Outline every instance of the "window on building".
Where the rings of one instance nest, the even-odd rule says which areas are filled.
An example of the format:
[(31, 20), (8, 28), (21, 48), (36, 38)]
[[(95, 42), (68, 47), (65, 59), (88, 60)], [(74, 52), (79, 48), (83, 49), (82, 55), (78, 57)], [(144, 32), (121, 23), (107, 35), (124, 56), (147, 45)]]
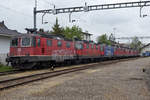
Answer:
[(47, 46), (52, 46), (52, 40), (47, 40)]

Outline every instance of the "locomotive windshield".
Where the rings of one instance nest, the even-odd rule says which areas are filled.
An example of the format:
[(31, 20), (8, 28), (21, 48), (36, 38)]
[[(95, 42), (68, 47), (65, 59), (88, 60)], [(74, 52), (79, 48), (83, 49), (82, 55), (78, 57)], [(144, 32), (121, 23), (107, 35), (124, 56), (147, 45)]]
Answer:
[(12, 38), (11, 45), (12, 46), (18, 46), (18, 38), (14, 38), (13, 40)]
[(22, 37), (22, 41), (21, 44), (22, 42), (22, 46), (30, 46), (31, 44), (31, 39), (27, 37), (23, 38)]

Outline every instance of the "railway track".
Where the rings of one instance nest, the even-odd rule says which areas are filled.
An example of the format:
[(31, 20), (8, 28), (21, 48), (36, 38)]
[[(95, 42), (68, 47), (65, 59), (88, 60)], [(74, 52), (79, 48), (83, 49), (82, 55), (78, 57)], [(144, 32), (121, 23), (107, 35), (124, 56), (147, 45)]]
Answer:
[(0, 72), (0, 76), (8, 75), (11, 74), (15, 74), (20, 73), (25, 71), (17, 70), (12, 70), (10, 71)]
[[(99, 65), (108, 65), (114, 63), (120, 62), (121, 61), (125, 61), (132, 60), (130, 59), (123, 59), (119, 60), (106, 61), (98, 63), (87, 64), (80, 67), (70, 68), (62, 70), (50, 72), (48, 72), (37, 74), (26, 76), (12, 79), (0, 81), (0, 91), (11, 88), (21, 85), (22, 85), (36, 81), (42, 80), (44, 79), (53, 77), (69, 73), (78, 71), (87, 69), (95, 67)], [(132, 58), (132, 59), (136, 59), (137, 58)]]
[[(18, 74), (19, 73), (27, 72), (27, 71), (23, 71), (23, 70), (11, 70), (11, 71), (0, 72), (0, 76), (5, 76), (6, 75)], [(30, 70), (30, 71), (33, 71), (33, 70)], [(132, 59), (134, 59), (133, 57)], [(125, 58), (124, 60), (126, 60)], [(131, 58), (130, 58), (131, 59)], [(122, 59), (123, 60), (123, 59)], [(29, 71), (29, 70), (28, 70)]]

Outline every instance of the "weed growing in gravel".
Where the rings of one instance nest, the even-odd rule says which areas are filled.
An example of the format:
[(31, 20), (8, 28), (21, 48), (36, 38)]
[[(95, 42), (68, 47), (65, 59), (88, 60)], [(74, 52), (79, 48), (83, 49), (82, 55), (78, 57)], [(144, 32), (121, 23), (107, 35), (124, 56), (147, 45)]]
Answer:
[(0, 65), (0, 72), (9, 71), (13, 69), (12, 67), (1, 64)]

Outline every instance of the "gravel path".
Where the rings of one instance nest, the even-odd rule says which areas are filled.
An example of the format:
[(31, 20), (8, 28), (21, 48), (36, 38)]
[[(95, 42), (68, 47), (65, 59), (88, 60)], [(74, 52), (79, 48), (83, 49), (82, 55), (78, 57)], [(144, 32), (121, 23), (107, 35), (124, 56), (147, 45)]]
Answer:
[[(106, 67), (101, 68), (99, 67), (86, 70), (78, 72), (68, 74), (53, 78), (41, 81), (36, 82), (23, 86), (18, 87), (8, 90), (0, 92), (0, 100), (150, 100), (150, 62), (150, 58), (143, 58), (135, 60), (134, 60), (117, 63), (116, 64), (106, 65)], [(141, 72), (143, 68), (147, 69), (145, 73)]]

